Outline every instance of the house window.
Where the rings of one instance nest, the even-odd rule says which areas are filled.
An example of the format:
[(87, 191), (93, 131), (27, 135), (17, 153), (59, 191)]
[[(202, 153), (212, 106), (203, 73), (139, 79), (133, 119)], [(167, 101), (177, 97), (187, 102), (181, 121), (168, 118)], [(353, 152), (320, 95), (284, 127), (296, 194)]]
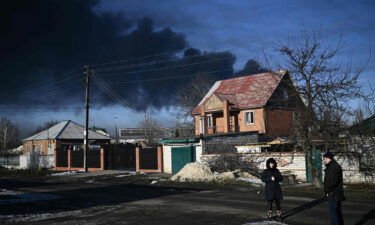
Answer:
[(30, 145), (27, 145), (27, 152), (30, 152)]
[(208, 115), (207, 120), (208, 118), (207, 124), (208, 122), (208, 127), (213, 127), (213, 120), (212, 115)]
[(294, 122), (300, 122), (300, 112), (296, 111), (294, 111), (293, 114), (293, 118)]
[(288, 97), (288, 92), (285, 90), (284, 89), (283, 96), (284, 100), (287, 100), (289, 96)]
[(36, 152), (36, 145), (33, 145), (32, 148), (32, 152)]
[(41, 143), (39, 146), (39, 152), (42, 152), (43, 150), (43, 145)]
[(245, 121), (245, 125), (249, 125), (254, 124), (255, 120), (254, 122), (254, 111), (249, 111), (251, 112), (246, 112), (244, 113)]

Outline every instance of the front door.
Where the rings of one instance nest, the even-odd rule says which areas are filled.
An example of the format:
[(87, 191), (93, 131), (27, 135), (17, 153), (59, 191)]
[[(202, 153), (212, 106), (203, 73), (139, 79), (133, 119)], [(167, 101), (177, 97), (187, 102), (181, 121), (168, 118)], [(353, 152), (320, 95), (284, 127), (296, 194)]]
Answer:
[(196, 154), (195, 147), (193, 146), (190, 146), (186, 147), (173, 147), (172, 150), (172, 173), (176, 173), (180, 171), (187, 163), (194, 162), (196, 161)]

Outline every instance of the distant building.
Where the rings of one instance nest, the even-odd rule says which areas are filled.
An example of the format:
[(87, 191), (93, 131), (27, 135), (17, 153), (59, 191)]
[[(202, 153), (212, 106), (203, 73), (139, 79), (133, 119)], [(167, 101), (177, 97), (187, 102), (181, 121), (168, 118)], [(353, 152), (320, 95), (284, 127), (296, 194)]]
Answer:
[(145, 141), (145, 137), (149, 137), (150, 136), (160, 138), (158, 139), (168, 138), (172, 136), (174, 129), (170, 128), (147, 129), (142, 128), (122, 128), (118, 129), (119, 142), (122, 143), (138, 143), (144, 141)]
[[(25, 154), (29, 152), (38, 152), (43, 155), (53, 155), (55, 150), (64, 150), (69, 148), (78, 149), (82, 148), (83, 144), (84, 136), (84, 127), (72, 121), (68, 120), (69, 121), (64, 121), (57, 124), (48, 129), (42, 131), (32, 136), (26, 138), (22, 140), (23, 144), (23, 153)], [(90, 129), (89, 132), (89, 145), (102, 145), (109, 142), (111, 139), (109, 136), (101, 134)]]

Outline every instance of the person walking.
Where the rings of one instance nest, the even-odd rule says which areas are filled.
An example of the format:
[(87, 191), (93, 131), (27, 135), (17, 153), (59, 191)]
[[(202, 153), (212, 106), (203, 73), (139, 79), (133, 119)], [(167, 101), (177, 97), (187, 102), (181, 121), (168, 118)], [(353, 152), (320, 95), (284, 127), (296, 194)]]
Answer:
[(325, 196), (328, 200), (329, 212), (330, 220), (332, 225), (343, 225), (344, 223), (342, 210), (341, 206), (341, 202), (345, 200), (343, 188), (343, 174), (341, 166), (337, 163), (332, 152), (328, 152), (323, 155), (323, 160), (326, 167), (324, 171), (325, 172), (324, 183), (324, 188)]
[(267, 169), (264, 170), (262, 174), (261, 179), (265, 184), (265, 198), (267, 202), (267, 217), (272, 219), (273, 215), (273, 202), (275, 202), (277, 211), (277, 215), (280, 219), (282, 213), (280, 200), (282, 200), (283, 196), (280, 183), (278, 182), (282, 182), (283, 178), (283, 177), (280, 172), (277, 168), (277, 164), (275, 160), (276, 159), (270, 158), (266, 161), (266, 165)]

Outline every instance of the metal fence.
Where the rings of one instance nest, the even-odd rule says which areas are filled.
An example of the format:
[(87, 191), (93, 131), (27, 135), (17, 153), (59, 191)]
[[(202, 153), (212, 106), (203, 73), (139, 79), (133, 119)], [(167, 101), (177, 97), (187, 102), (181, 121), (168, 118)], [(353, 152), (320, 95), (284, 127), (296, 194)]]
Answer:
[(20, 156), (18, 155), (16, 156), (0, 156), (0, 165), (5, 166), (19, 166), (20, 162)]

